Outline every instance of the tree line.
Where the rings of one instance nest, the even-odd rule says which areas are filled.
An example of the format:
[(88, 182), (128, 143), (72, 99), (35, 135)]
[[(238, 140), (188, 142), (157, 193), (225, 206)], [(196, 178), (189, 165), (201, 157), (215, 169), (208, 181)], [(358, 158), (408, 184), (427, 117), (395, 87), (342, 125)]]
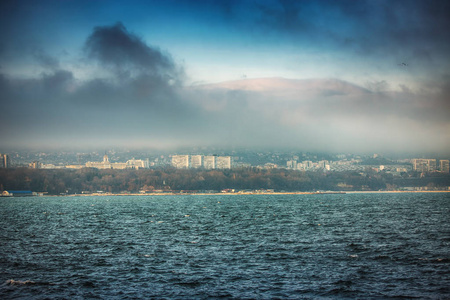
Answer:
[(252, 167), (246, 168), (218, 170), (192, 169), (177, 169), (169, 167), (158, 169), (122, 170), (101, 170), (93, 168), (85, 168), (77, 170), (63, 169), (52, 169), (54, 170), (21, 168), (11, 169), (0, 169), (0, 190), (29, 190), (35, 192), (44, 192), (52, 195), (67, 194), (79, 194), (83, 192), (95, 192), (100, 191), (112, 193), (120, 193), (127, 192), (131, 193), (159, 191), (220, 191), (225, 189), (246, 190), (272, 189), (276, 191), (306, 191), (329, 190), (335, 191), (358, 190), (376, 190), (395, 189), (405, 186), (413, 186), (446, 187), (450, 186), (450, 178), (449, 174), (439, 176), (417, 177), (406, 176), (402, 177), (396, 177), (388, 173), (377, 173), (373, 171), (361, 172), (352, 171), (338, 172), (319, 172), (278, 169), (261, 169)]

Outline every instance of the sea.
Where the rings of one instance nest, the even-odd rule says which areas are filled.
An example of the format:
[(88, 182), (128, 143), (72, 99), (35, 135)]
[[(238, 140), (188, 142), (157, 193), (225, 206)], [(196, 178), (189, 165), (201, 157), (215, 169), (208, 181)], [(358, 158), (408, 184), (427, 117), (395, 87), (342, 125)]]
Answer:
[(0, 299), (9, 299), (403, 299), (450, 299), (450, 193), (348, 193), (344, 194), (281, 195), (196, 195), (138, 196), (81, 196), (0, 198)]

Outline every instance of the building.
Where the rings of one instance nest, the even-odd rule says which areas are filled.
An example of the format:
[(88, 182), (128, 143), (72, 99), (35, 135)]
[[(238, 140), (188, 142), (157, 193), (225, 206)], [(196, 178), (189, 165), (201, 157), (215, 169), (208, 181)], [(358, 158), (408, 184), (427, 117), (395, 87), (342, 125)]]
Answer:
[(317, 163), (317, 168), (320, 170), (324, 170), (329, 171), (330, 169), (330, 165), (329, 161), (325, 160), (322, 160)]
[(314, 167), (314, 163), (311, 161), (305, 161), (301, 162), (305, 165), (305, 169), (308, 170), (312, 169)]
[(432, 172), (436, 171), (436, 159), (413, 159), (412, 162), (413, 166), (413, 170), (419, 172)]
[(172, 166), (174, 166), (176, 168), (189, 168), (189, 155), (173, 155), (172, 158)]
[(206, 169), (231, 169), (231, 156), (218, 156), (212, 155), (214, 156), (192, 155), (172, 155), (172, 165), (176, 168), (200, 168), (202, 167)]
[(440, 165), (439, 169), (441, 172), (448, 173), (450, 172), (449, 161), (450, 160), (440, 160)]
[(68, 169), (80, 169), (84, 168), (84, 165), (66, 165), (65, 168)]
[(41, 163), (38, 161), (34, 161), (30, 163), (29, 164), (29, 168), (34, 169), (38, 169), (42, 168), (42, 163)]
[(206, 169), (215, 169), (216, 167), (216, 156), (204, 156), (203, 159), (203, 167)]
[(304, 163), (298, 162), (296, 165), (296, 170), (298, 170), (305, 171), (306, 169), (306, 165)]
[(192, 155), (190, 158), (190, 167), (193, 168), (201, 168), (203, 165), (203, 156), (201, 155)]
[(85, 166), (87, 167), (101, 169), (132, 169), (149, 168), (149, 163), (148, 159), (144, 161), (145, 160), (138, 160), (134, 159), (134, 158), (124, 163), (123, 162), (111, 163), (109, 160), (108, 156), (105, 154), (102, 162), (87, 162)]
[(42, 163), (40, 166), (41, 169), (63, 169), (66, 167), (62, 165), (46, 164)]
[(88, 162), (86, 163), (86, 167), (90, 168), (105, 169), (112, 169), (112, 166), (107, 155), (105, 154), (102, 162)]
[(1, 154), (0, 152), (0, 168), (8, 168), (12, 167), (10, 165), (10, 159), (8, 154)]
[(216, 159), (216, 168), (219, 169), (230, 169), (231, 167), (231, 157), (229, 156), (217, 156)]
[(297, 169), (297, 161), (295, 160), (288, 160), (286, 164), (288, 169)]
[(144, 161), (145, 160), (137, 160), (133, 158), (133, 159), (127, 161), (125, 167), (129, 169), (131, 168), (134, 169), (149, 168), (149, 163), (148, 159)]

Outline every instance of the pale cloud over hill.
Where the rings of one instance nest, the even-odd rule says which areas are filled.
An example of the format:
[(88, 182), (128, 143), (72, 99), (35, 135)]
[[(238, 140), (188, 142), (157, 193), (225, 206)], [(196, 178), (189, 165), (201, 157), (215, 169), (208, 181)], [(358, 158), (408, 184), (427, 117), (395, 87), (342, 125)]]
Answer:
[[(445, 152), (450, 134), (449, 110), (440, 103), (439, 93), (425, 100), (423, 94), (409, 92), (373, 91), (347, 82), (335, 79), (319, 79), (297, 80), (278, 78), (266, 78), (262, 79), (249, 79), (199, 86), (190, 88), (193, 101), (212, 114), (217, 114), (217, 120), (224, 116), (228, 116), (230, 125), (241, 128), (249, 134), (242, 143), (251, 142), (268, 145), (281, 143), (293, 147), (297, 145), (306, 148), (348, 150), (353, 147), (366, 151), (373, 149), (389, 149), (397, 151), (407, 151), (412, 147), (426, 151), (438, 147)], [(430, 141), (426, 143), (419, 143), (420, 139)]]

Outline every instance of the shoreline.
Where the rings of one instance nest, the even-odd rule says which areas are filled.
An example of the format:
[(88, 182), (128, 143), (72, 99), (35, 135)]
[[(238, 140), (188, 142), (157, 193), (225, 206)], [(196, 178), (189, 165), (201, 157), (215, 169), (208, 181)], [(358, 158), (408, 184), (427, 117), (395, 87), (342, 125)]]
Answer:
[(70, 196), (68, 197), (77, 196), (191, 196), (209, 196), (232, 195), (296, 195), (324, 195), (333, 194), (337, 195), (350, 194), (372, 194), (407, 193), (450, 193), (450, 190), (417, 191), (407, 191), (397, 190), (395, 191), (349, 191), (309, 192), (246, 192), (238, 193), (240, 192), (232, 193), (176, 193), (172, 192), (162, 193), (132, 193), (128, 194), (106, 193), (79, 194), (63, 195), (44, 195), (51, 197), (57, 196), (55, 197)]
[(450, 190), (436, 190), (410, 191), (396, 190), (394, 191), (336, 191), (314, 192), (237, 192), (233, 193), (229, 192), (209, 193), (178, 193), (174, 192), (158, 193), (105, 193), (76, 194), (58, 195), (36, 195), (16, 196), (10, 195), (6, 196), (0, 194), (0, 198), (16, 198), (39, 197), (84, 197), (93, 196), (97, 197), (106, 196), (118, 197), (133, 196), (143, 197), (156, 196), (217, 196), (230, 195), (234, 196), (245, 195), (333, 195), (356, 194), (383, 194), (406, 193), (450, 193)]

